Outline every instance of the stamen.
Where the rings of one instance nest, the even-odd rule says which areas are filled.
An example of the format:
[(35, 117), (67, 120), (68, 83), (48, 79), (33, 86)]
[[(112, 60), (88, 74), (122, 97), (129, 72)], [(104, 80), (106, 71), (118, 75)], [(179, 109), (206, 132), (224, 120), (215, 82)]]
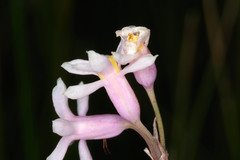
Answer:
[[(117, 63), (113, 56), (108, 56), (108, 59), (114, 68), (117, 73), (121, 72), (120, 71), (120, 68), (119, 68)], [(98, 73), (98, 76), (101, 80), (105, 78), (104, 77), (102, 74)]]
[(99, 73), (98, 74), (98, 75), (101, 80), (104, 79), (103, 75)]
[(142, 50), (144, 45), (145, 44), (143, 44), (139, 45), (139, 47), (137, 49), (138, 52)]
[(120, 69), (116, 61), (113, 56), (109, 56), (108, 58), (112, 65), (118, 74), (120, 71)]
[(108, 147), (107, 140), (108, 139), (103, 139), (103, 149), (105, 154), (107, 155), (111, 154), (111, 153)]
[(139, 33), (137, 32), (138, 33), (129, 34), (128, 37), (128, 41), (135, 43), (137, 46), (137, 42), (139, 37)]

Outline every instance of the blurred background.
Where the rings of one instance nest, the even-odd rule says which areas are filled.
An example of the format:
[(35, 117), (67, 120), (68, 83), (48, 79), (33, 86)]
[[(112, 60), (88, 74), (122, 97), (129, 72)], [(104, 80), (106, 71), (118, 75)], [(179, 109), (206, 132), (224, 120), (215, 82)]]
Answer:
[[(57, 77), (61, 77), (67, 86), (78, 84), (82, 79), (86, 84), (99, 79), (93, 76), (82, 76), (69, 74), (60, 67), (63, 62), (79, 58), (87, 59), (86, 50), (94, 50), (102, 54), (109, 54), (117, 48), (120, 38), (116, 38), (115, 31), (129, 25), (144, 26), (151, 30), (149, 48), (153, 55), (159, 54), (156, 62), (158, 75), (155, 85), (155, 90), (165, 127), (166, 143), (170, 160), (209, 160), (216, 159), (240, 160), (240, 122), (239, 118), (240, 110), (240, 14), (239, 10), (240, 4), (239, 0), (189, 0), (175, 1), (151, 0), (147, 1), (137, 0), (94, 1), (70, 0), (1, 0), (0, 5), (0, 65), (0, 160), (43, 160), (51, 153), (61, 137), (52, 132), (52, 120), (58, 118), (53, 108), (51, 96), (52, 89), (56, 84)], [(102, 146), (102, 140), (88, 141), (89, 148), (94, 159), (128, 160), (133, 159), (144, 160), (149, 159), (143, 151), (146, 145), (142, 138), (132, 130), (127, 130), (117, 137), (108, 140), (108, 145), (111, 155), (105, 155)], [(141, 105), (141, 118), (144, 124), (152, 131), (153, 113), (150, 103), (143, 88), (135, 82), (134, 76), (130, 73), (127, 77), (138, 98)], [(90, 95), (90, 108), (88, 114), (116, 113), (116, 112), (103, 88)], [(78, 159), (77, 141), (70, 146), (64, 159)], [(76, 112), (76, 104), (73, 100), (68, 103), (75, 114)]]

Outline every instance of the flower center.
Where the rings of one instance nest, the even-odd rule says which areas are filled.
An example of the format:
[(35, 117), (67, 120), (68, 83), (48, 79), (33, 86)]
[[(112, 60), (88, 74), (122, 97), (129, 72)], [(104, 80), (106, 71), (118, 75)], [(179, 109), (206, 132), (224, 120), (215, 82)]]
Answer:
[(113, 56), (109, 56), (108, 58), (112, 65), (118, 74), (120, 71), (120, 69), (116, 61)]
[(128, 41), (135, 43), (137, 46), (137, 42), (139, 37), (139, 33), (137, 32), (138, 33), (129, 34), (128, 37)]
[[(112, 65), (116, 72), (117, 73), (121, 72), (120, 71), (120, 69), (117, 62), (116, 61), (113, 56), (108, 56), (108, 59)], [(104, 76), (102, 74), (98, 73), (98, 75), (100, 79), (104, 79)]]
[[(128, 41), (135, 43), (137, 46), (137, 44), (139, 38), (139, 34), (141, 33), (137, 32), (136, 33), (130, 34), (128, 36)], [(140, 44), (137, 49), (137, 52), (141, 52), (141, 51), (143, 48), (144, 44)]]

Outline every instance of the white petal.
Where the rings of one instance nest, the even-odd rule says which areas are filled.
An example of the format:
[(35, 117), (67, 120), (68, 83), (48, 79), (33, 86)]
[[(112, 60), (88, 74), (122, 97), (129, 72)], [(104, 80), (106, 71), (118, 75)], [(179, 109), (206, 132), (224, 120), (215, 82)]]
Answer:
[(148, 28), (140, 26), (129, 26), (122, 28), (122, 30), (120, 30), (116, 31), (116, 36), (118, 37), (119, 35), (122, 39), (123, 40), (127, 40), (128, 35), (130, 34), (139, 33), (138, 46), (144, 43), (147, 47), (149, 40), (150, 34), (150, 30)]
[(137, 53), (138, 47), (136, 44), (130, 41), (124, 41), (126, 42), (122, 43), (122, 49), (123, 53), (129, 55), (133, 55)]
[(87, 51), (88, 55), (89, 62), (92, 68), (95, 72), (100, 73), (106, 69), (107, 67), (111, 66), (111, 64), (107, 57), (107, 56), (99, 54), (94, 51), (90, 50), (91, 51)]
[(79, 152), (80, 160), (92, 160), (92, 157), (87, 145), (86, 141), (84, 140), (80, 140), (79, 143)]
[(51, 154), (51, 155), (47, 157), (47, 160), (63, 160), (64, 157), (68, 148), (68, 147), (73, 140), (71, 137), (62, 137), (54, 150)]
[(128, 63), (132, 61), (140, 55), (137, 54), (131, 55), (118, 53), (116, 52), (112, 52), (112, 54), (114, 58), (118, 63), (118, 64), (125, 65)]
[(122, 34), (122, 31), (121, 30), (117, 30), (115, 33), (117, 38), (118, 37), (120, 36), (121, 38)]
[[(88, 108), (89, 96), (88, 96), (81, 98), (77, 99), (77, 111), (79, 116), (85, 116), (87, 114)], [(80, 85), (84, 85), (81, 81)]]
[(104, 83), (104, 81), (103, 80), (99, 80), (97, 81), (92, 83), (81, 85), (70, 86), (66, 91), (64, 94), (66, 94), (64, 95), (71, 99), (77, 99), (85, 97), (96, 91), (98, 89), (102, 87), (103, 87)]
[(89, 62), (90, 61), (79, 59), (77, 59), (69, 62), (66, 62), (61, 65), (64, 69), (71, 73), (75, 74), (84, 75), (97, 75), (96, 71), (95, 73), (91, 66)]
[(64, 96), (64, 92), (66, 91), (66, 87), (64, 83), (61, 78), (58, 78), (57, 83), (57, 85), (53, 88), (52, 95), (53, 104), (56, 112), (60, 118), (66, 119), (68, 120), (72, 119), (73, 115), (74, 116), (70, 109), (69, 108), (68, 104), (68, 100), (66, 96)]
[(154, 55), (148, 54), (147, 54), (143, 56), (133, 63), (130, 64), (123, 69), (119, 74), (120, 75), (124, 75), (128, 73), (133, 72), (140, 70), (141, 70), (148, 67), (154, 63), (158, 55), (152, 56)]
[(137, 31), (135, 30), (136, 26), (128, 26), (123, 28), (122, 29), (115, 32), (117, 37), (121, 36), (119, 37), (124, 38), (128, 37), (129, 34), (132, 34)]
[(116, 52), (119, 53), (124, 54), (123, 51), (123, 46), (122, 48), (123, 44), (121, 44), (125, 41), (122, 40), (122, 38), (117, 48)]
[(150, 30), (144, 27), (136, 27), (136, 30), (140, 33), (139, 36), (138, 42), (138, 46), (142, 44), (144, 44), (146, 47), (148, 45), (150, 36)]

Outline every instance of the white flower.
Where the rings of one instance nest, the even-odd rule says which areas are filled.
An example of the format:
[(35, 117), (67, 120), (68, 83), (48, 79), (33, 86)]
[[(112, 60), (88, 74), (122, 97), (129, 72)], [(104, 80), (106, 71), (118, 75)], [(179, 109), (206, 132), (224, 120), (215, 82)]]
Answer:
[(116, 53), (115, 55), (114, 53), (114, 58), (115, 58), (117, 62), (123, 65), (129, 63), (138, 57), (140, 56), (136, 53), (142, 52), (141, 51), (145, 45), (145, 48), (148, 44), (150, 35), (150, 30), (145, 27), (127, 26), (129, 27), (125, 27), (120, 30), (116, 31), (116, 36), (121, 38), (121, 40), (117, 48)]

